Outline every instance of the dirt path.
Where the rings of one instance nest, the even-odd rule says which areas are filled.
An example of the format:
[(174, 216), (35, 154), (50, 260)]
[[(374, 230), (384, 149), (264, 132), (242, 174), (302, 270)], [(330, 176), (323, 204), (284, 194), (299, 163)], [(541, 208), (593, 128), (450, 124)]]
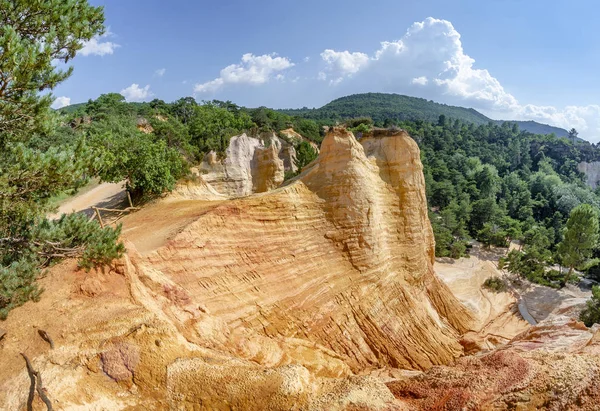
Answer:
[(126, 195), (123, 181), (119, 183), (102, 183), (88, 191), (77, 195), (69, 199), (61, 204), (57, 212), (49, 216), (50, 219), (55, 219), (59, 217), (63, 214), (68, 214), (74, 212), (82, 212), (91, 216), (94, 211), (90, 208), (93, 206), (109, 208), (113, 208), (119, 205), (126, 199)]
[(140, 210), (126, 216), (120, 221), (123, 225), (122, 233), (125, 238), (133, 243), (138, 252), (145, 255), (166, 244), (168, 240), (188, 225), (195, 221), (202, 215), (222, 203), (222, 201), (188, 200), (164, 201), (160, 200), (146, 206)]

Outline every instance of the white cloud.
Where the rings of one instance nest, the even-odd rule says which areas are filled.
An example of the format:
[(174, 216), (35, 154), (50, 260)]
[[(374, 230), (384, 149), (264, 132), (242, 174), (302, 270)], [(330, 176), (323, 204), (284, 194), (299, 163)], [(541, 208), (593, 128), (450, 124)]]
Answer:
[(343, 80), (344, 76), (350, 76), (362, 69), (369, 63), (369, 59), (368, 55), (360, 52), (354, 52), (344, 51), (338, 52), (327, 48), (321, 55), (322, 59), (326, 62), (328, 71), (333, 75), (334, 79), (331, 80), (331, 83), (338, 83)]
[(568, 130), (573, 127), (577, 129), (581, 137), (596, 142), (600, 141), (600, 105), (576, 106), (567, 106), (562, 109), (550, 106), (539, 106), (529, 104), (519, 107), (519, 108), (514, 114), (514, 119), (519, 120), (532, 120), (557, 126)]
[(138, 84), (134, 83), (126, 88), (121, 90), (120, 92), (125, 98), (129, 102), (137, 102), (146, 100), (153, 96), (153, 94), (150, 90), (150, 85), (145, 85), (142, 89)]
[(55, 109), (59, 109), (63, 107), (70, 105), (71, 98), (65, 96), (61, 96), (56, 98), (51, 107)]
[(305, 62), (309, 62), (310, 60), (310, 56), (305, 56), (307, 57), (304, 57), (303, 61)]
[(399, 40), (382, 42), (379, 48), (370, 56), (361, 52), (338, 51), (327, 49), (320, 54), (326, 65), (326, 69), (318, 74), (317, 80), (330, 79), (330, 84), (338, 86), (338, 92), (345, 94), (370, 91), (393, 92), (417, 95), (446, 103), (473, 107), (497, 118), (521, 120), (534, 120), (568, 129), (575, 127), (580, 132), (580, 136), (595, 141), (600, 140), (600, 105), (581, 106), (569, 106), (561, 109), (520, 103), (513, 95), (504, 89), (500, 82), (485, 69), (476, 68), (474, 59), (464, 52), (460, 35), (449, 21), (430, 18), (414, 23)]
[(98, 56), (110, 55), (114, 53), (115, 49), (120, 47), (120, 45), (109, 41), (104, 41), (103, 39), (113, 36), (113, 33), (108, 30), (102, 35), (92, 37), (89, 41), (83, 42), (83, 48), (77, 53), (84, 56), (93, 55), (100, 55)]
[(241, 64), (233, 64), (228, 66), (221, 70), (219, 78), (200, 84), (194, 85), (194, 91), (198, 93), (213, 92), (228, 84), (245, 84), (258, 85), (267, 83), (275, 74), (290, 68), (295, 65), (287, 58), (283, 57), (279, 57), (275, 54), (256, 56), (250, 53), (242, 55)]
[(418, 77), (414, 78), (413, 78), (411, 82), (412, 84), (416, 84), (424, 86), (428, 84), (428, 80), (427, 77), (423, 76)]
[(154, 74), (159, 77), (161, 77), (166, 73), (166, 69), (164, 68), (159, 69), (155, 70)]

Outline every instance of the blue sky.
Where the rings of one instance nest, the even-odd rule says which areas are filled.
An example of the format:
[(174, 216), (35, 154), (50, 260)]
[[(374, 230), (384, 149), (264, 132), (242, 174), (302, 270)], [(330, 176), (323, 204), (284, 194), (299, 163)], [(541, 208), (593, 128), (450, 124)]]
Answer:
[(131, 102), (159, 98), (169, 101), (193, 94), (198, 100), (218, 98), (249, 106), (292, 107), (318, 107), (337, 97), (358, 92), (395, 92), (478, 109), (494, 119), (531, 119), (565, 128), (576, 127), (583, 138), (600, 141), (600, 80), (600, 26), (597, 21), (600, 3), (590, 0), (564, 1), (560, 0), (410, 1), (317, 1), (309, 0), (225, 1), (91, 0), (91, 4), (104, 6), (109, 34), (93, 41), (73, 61), (75, 74), (55, 90), (56, 105), (81, 102), (107, 92), (122, 92)]

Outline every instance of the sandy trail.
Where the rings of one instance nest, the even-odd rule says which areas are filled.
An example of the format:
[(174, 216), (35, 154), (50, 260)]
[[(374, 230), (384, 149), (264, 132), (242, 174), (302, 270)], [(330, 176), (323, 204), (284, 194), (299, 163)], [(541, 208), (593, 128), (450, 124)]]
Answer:
[(125, 181), (118, 183), (102, 183), (87, 192), (81, 193), (71, 198), (67, 199), (64, 203), (60, 205), (57, 212), (49, 216), (50, 219), (55, 219), (59, 217), (63, 214), (67, 214), (75, 212), (83, 212), (88, 215), (92, 216), (93, 210), (90, 208), (94, 206), (98, 207), (111, 208), (116, 207), (122, 203), (126, 198), (125, 187)]
[(168, 240), (181, 231), (188, 225), (194, 222), (202, 215), (222, 203), (222, 201), (190, 200), (165, 201), (161, 199), (145, 207), (139, 211), (127, 215), (120, 221), (123, 225), (122, 235), (131, 242), (142, 255), (146, 255), (151, 252), (166, 244)]

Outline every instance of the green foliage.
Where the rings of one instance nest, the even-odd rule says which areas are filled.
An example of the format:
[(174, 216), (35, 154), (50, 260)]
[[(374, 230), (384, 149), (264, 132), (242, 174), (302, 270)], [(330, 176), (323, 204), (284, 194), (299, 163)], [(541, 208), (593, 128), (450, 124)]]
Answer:
[(167, 141), (160, 139), (156, 141), (152, 135), (141, 133), (136, 130), (128, 134), (119, 134), (112, 132), (91, 135), (90, 142), (93, 145), (98, 167), (95, 171), (103, 181), (116, 182), (127, 180), (128, 189), (138, 197), (159, 195), (174, 188), (176, 181), (186, 173), (185, 163), (178, 150), (167, 146)]
[(6, 319), (8, 312), (12, 309), (21, 305), (30, 300), (37, 300), (42, 291), (35, 282), (39, 273), (36, 259), (30, 260), (22, 258), (11, 261), (10, 264), (0, 266), (0, 320)]
[(580, 319), (586, 326), (591, 327), (593, 324), (600, 323), (600, 286), (592, 286), (592, 295), (591, 299), (586, 302), (586, 308), (582, 311), (580, 315)]
[(50, 0), (46, 1), (24, 0), (0, 0), (0, 74), (0, 151), (10, 141), (25, 141), (32, 132), (47, 132), (52, 126), (49, 108), (53, 98), (50, 94), (40, 95), (42, 91), (50, 90), (71, 75), (72, 67), (65, 70), (57, 69), (53, 61), (68, 63), (82, 46), (82, 41), (91, 39), (95, 35), (103, 32), (104, 16), (100, 7), (92, 7), (84, 0)]
[(545, 227), (541, 225), (535, 225), (523, 234), (523, 240), (525, 244), (522, 251), (512, 250), (502, 261), (502, 266), (512, 273), (517, 274), (533, 282), (552, 287), (557, 288), (563, 283), (564, 275), (556, 270), (547, 270), (546, 268), (552, 259), (552, 254), (550, 251), (553, 235), (553, 229)]
[(314, 142), (320, 143), (323, 138), (321, 134), (320, 128), (316, 121), (307, 119), (297, 118), (293, 120), (293, 127), (296, 132), (302, 135), (302, 136), (311, 140)]
[(438, 214), (431, 213), (429, 216), (436, 241), (436, 256), (443, 257), (459, 258), (466, 255), (468, 234), (466, 233), (464, 219), (466, 216), (460, 212), (458, 203), (453, 202), (451, 206)]
[(255, 125), (247, 113), (243, 112), (236, 113), (213, 103), (193, 106), (193, 111), (189, 116), (186, 123), (189, 127), (189, 132), (191, 139), (191, 144), (195, 146), (199, 151), (204, 153), (213, 150), (219, 153), (224, 153), (228, 146), (230, 137), (250, 129)]
[(587, 259), (591, 257), (593, 249), (597, 247), (599, 238), (599, 223), (597, 210), (587, 204), (581, 204), (573, 209), (566, 224), (566, 230), (563, 239), (558, 246), (557, 251), (563, 265), (569, 268), (569, 272), (567, 278), (571, 275), (574, 269), (583, 265)]
[(118, 241), (121, 231), (121, 227), (102, 229), (96, 221), (89, 221), (84, 214), (62, 215), (60, 219), (53, 221), (45, 219), (37, 226), (33, 236), (36, 238), (34, 251), (48, 259), (47, 263), (57, 262), (60, 258), (72, 256), (68, 253), (75, 253), (79, 258), (79, 266), (86, 269), (108, 264), (113, 260), (121, 257), (125, 250), (124, 245)]
[(483, 287), (495, 292), (504, 292), (508, 289), (507, 284), (505, 280), (499, 277), (491, 277), (487, 279), (486, 279), (484, 283), (483, 282)]
[(325, 118), (341, 121), (362, 116), (369, 116), (377, 124), (389, 119), (397, 121), (414, 120), (437, 121), (440, 114), (444, 114), (449, 118), (458, 118), (480, 124), (485, 124), (490, 120), (474, 110), (434, 103), (423, 99), (394, 94), (372, 93), (367, 93), (348, 96), (337, 99), (318, 109), (281, 110), (292, 116), (301, 116), (317, 120)]
[(296, 155), (295, 164), (298, 169), (298, 173), (300, 173), (304, 167), (316, 159), (318, 155), (316, 151), (311, 144), (303, 140), (296, 148)]
[(482, 228), (477, 234), (478, 239), (488, 248), (492, 245), (499, 247), (507, 247), (507, 238), (508, 236), (506, 232), (497, 226), (490, 223), (485, 223)]
[(363, 134), (368, 133), (372, 130), (372, 126), (371, 126), (366, 123), (361, 123), (355, 127), (349, 129), (358, 139)]
[[(318, 109), (307, 109), (309, 108), (280, 110), (281, 112), (291, 116), (299, 116), (316, 120), (325, 120), (330, 124), (335, 121), (343, 122), (349, 119), (364, 116), (370, 117), (378, 127), (390, 127), (404, 121), (424, 121), (437, 124), (441, 126), (447, 125), (445, 121), (451, 119), (458, 120), (462, 123), (472, 123), (476, 125), (483, 125), (494, 124), (500, 126), (506, 122), (502, 121), (493, 121), (476, 110), (436, 103), (425, 99), (396, 94), (376, 93), (366, 93), (347, 96), (335, 100)], [(552, 134), (564, 137), (568, 134), (566, 130), (531, 121), (512, 121), (506, 125), (517, 133), (521, 130), (536, 134)], [(444, 123), (439, 123), (441, 115), (444, 119)]]
[(78, 0), (16, 1), (0, 0), (0, 132), (0, 318), (5, 318), (11, 309), (31, 299), (37, 299), (41, 291), (35, 282), (42, 269), (64, 257), (79, 257), (81, 266), (86, 267), (107, 263), (122, 254), (124, 246), (117, 241), (121, 229), (101, 228), (97, 222), (90, 222), (83, 216), (68, 216), (54, 222), (47, 221), (45, 215), (51, 208), (50, 199), (59, 193), (75, 190), (86, 182), (90, 151), (79, 136), (57, 127), (59, 119), (57, 114), (49, 109), (52, 99), (52, 95), (39, 93), (52, 89), (71, 74), (72, 69), (60, 70), (54, 62), (68, 63), (82, 46), (82, 42), (102, 33), (104, 17), (101, 8), (91, 7), (86, 1)]

